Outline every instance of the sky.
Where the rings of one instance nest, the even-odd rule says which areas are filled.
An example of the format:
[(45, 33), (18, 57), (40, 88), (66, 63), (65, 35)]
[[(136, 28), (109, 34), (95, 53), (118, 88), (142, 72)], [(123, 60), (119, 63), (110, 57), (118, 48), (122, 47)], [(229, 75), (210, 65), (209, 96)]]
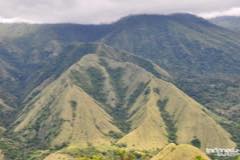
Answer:
[(40, 23), (75, 23), (90, 24), (109, 23), (117, 20), (122, 17), (129, 15), (138, 14), (160, 14), (183, 13), (191, 13), (206, 18), (211, 18), (219, 16), (240, 16), (240, 0), (0, 0), (0, 22), (7, 23), (17, 22)]

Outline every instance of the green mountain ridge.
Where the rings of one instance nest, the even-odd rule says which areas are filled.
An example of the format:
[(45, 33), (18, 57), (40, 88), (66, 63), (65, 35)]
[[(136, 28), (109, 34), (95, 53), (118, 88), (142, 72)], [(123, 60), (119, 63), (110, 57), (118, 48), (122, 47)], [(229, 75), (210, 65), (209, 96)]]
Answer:
[[(120, 53), (104, 45), (99, 45), (96, 52), (85, 56), (63, 73), (60, 77), (45, 88), (36, 96), (25, 104), (26, 106), (16, 121), (13, 128), (13, 133), (18, 137), (31, 146), (35, 144), (45, 147), (53, 146), (72, 145), (80, 147), (107, 145), (107, 146), (124, 144), (127, 148), (149, 150), (164, 147), (170, 139), (171, 132), (175, 132), (176, 136), (175, 143), (189, 143), (196, 138), (200, 140), (202, 148), (219, 146), (226, 147), (232, 147), (236, 145), (231, 141), (231, 136), (214, 121), (204, 110), (202, 106), (186, 95), (172, 84), (158, 78), (133, 62), (122, 61)], [(173, 120), (176, 126), (176, 131), (166, 129), (169, 122), (164, 119), (164, 114), (168, 113)], [(167, 73), (159, 69), (159, 75), (163, 75)], [(163, 114), (159, 107), (164, 107), (166, 111)], [(164, 104), (157, 104), (161, 101), (167, 100)], [(217, 131), (218, 135), (214, 135)], [(208, 132), (208, 134), (203, 133)]]
[[(129, 150), (153, 150), (163, 148), (169, 143), (188, 144), (195, 145), (203, 150), (207, 147), (233, 147), (240, 144), (239, 128), (240, 80), (240, 53), (240, 36), (235, 32), (213, 24), (208, 21), (190, 14), (175, 14), (171, 15), (140, 15), (124, 17), (115, 23), (100, 25), (60, 24), (0, 24), (0, 127), (0, 136), (11, 139), (11, 144), (4, 140), (0, 142), (0, 148), (3, 152), (7, 160), (12, 159), (9, 155), (17, 156), (20, 152), (35, 156), (28, 151), (39, 149), (49, 149), (50, 151), (41, 151), (41, 159), (50, 153), (58, 154), (59, 149), (75, 148), (79, 149), (91, 147), (107, 146), (112, 150), (118, 149)], [(177, 150), (177, 155), (186, 153)], [(22, 144), (24, 151), (17, 148)], [(126, 152), (129, 156), (138, 154)], [(226, 130), (219, 125), (220, 123)]]

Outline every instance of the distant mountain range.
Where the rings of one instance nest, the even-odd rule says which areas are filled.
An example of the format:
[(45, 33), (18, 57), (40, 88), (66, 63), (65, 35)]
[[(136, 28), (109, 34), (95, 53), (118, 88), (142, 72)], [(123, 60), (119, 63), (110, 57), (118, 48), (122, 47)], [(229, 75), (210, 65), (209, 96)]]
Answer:
[(219, 17), (211, 19), (209, 20), (212, 22), (217, 25), (230, 29), (234, 31), (235, 31), (239, 32), (240, 30), (240, 17), (236, 16), (222, 16), (224, 17)]
[[(36, 156), (41, 159), (51, 153), (49, 157), (66, 156), (72, 158), (89, 156), (88, 151), (73, 152), (73, 150), (92, 148), (93, 154), (100, 155), (106, 159), (109, 155), (102, 155), (101, 150), (108, 150), (114, 152), (119, 149), (124, 150), (133, 150), (133, 153), (127, 152), (128, 155), (137, 156), (137, 151), (144, 151), (148, 152), (140, 155), (146, 159), (148, 154), (152, 158), (158, 150), (165, 148), (154, 160), (164, 159), (163, 154), (179, 158), (180, 155), (185, 154), (184, 150), (195, 150), (191, 156), (206, 159), (205, 155), (198, 149), (188, 146), (170, 146), (171, 150), (176, 152), (170, 154), (166, 148), (169, 143), (189, 144), (203, 150), (207, 147), (234, 147), (240, 144), (240, 128), (238, 124), (240, 120), (240, 59), (240, 34), (231, 28), (226, 29), (214, 20), (209, 21), (189, 14), (174, 14), (165, 16), (159, 15), (140, 15), (124, 17), (115, 23), (100, 25), (60, 24), (0, 24), (0, 121), (2, 136), (0, 143), (0, 148), (6, 159), (27, 158)], [(53, 153), (61, 149), (61, 154)]]

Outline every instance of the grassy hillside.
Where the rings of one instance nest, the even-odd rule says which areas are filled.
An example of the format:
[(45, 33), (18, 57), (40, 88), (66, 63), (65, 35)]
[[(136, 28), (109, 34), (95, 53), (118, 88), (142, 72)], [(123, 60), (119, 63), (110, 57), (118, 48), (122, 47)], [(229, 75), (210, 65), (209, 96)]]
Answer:
[(45, 160), (54, 160), (58, 158), (59, 159), (74, 160), (99, 160), (97, 159), (104, 160), (112, 159), (117, 160), (133, 160), (137, 159), (146, 160), (173, 160), (177, 159), (196, 160), (210, 160), (202, 151), (190, 145), (180, 145), (170, 144), (165, 147), (158, 153), (157, 154), (153, 152), (144, 152), (132, 150), (126, 150), (119, 148), (105, 150), (105, 154), (101, 149), (92, 148), (81, 150), (70, 148), (54, 153), (51, 154), (44, 159)]
[[(200, 105), (177, 88), (171, 83), (164, 80), (160, 79), (153, 74), (130, 59), (126, 61), (120, 57), (125, 57), (126, 53), (122, 53), (104, 45), (98, 45), (95, 53), (89, 54), (85, 56), (73, 65), (58, 78), (45, 88), (38, 95), (27, 101), (24, 109), (14, 124), (13, 133), (25, 143), (32, 147), (64, 147), (69, 145), (73, 145), (83, 148), (91, 146), (121, 146), (129, 149), (148, 150), (162, 148), (172, 140), (174, 134), (176, 143), (186, 143), (191, 144), (196, 138), (200, 144), (200, 148), (221, 146), (224, 147), (232, 147), (236, 145), (231, 141), (231, 136), (216, 123)], [(168, 75), (166, 71), (157, 67), (154, 71), (163, 77)], [(175, 126), (175, 131), (168, 127), (173, 123)], [(153, 65), (150, 61), (146, 61)], [(164, 111), (159, 108), (164, 108)]]
[[(116, 156), (138, 156), (134, 153), (118, 153), (118, 149), (129, 150), (156, 150), (161, 149), (169, 143), (190, 144), (202, 149), (206, 147), (234, 147), (236, 142), (240, 143), (239, 129), (240, 79), (240, 44), (240, 37), (237, 33), (212, 24), (205, 20), (188, 14), (177, 14), (168, 16), (150, 15), (142, 15), (126, 17), (113, 24), (105, 25), (52, 24), (46, 25), (11, 24), (0, 24), (0, 127), (4, 137), (13, 138), (15, 143), (10, 147), (4, 141), (0, 147), (7, 158), (12, 154), (16, 157), (21, 157), (22, 153), (34, 156), (28, 150), (49, 149), (48, 154), (63, 148), (74, 146), (79, 149), (103, 146), (117, 148)], [(50, 156), (64, 158), (75, 158), (74, 154), (56, 153)], [(211, 110), (218, 114), (214, 116), (227, 131), (223, 129), (212, 117)], [(23, 145), (24, 150), (14, 146)], [(103, 153), (96, 152), (106, 158)], [(103, 44), (107, 43), (110, 47)]]
[[(65, 70), (74, 63), (85, 54), (90, 52), (94, 50), (93, 46), (87, 44), (75, 43), (61, 43), (58, 41), (53, 40), (47, 41), (44, 44), (38, 41), (35, 43), (30, 43), (31, 39), (23, 40), (25, 38), (21, 38), (10, 42), (5, 41), (0, 44), (0, 49), (1, 53), (0, 58), (1, 71), (0, 84), (0, 93), (1, 99), (5, 100), (5, 103), (14, 107), (19, 107), (24, 98), (36, 87), (42, 84), (43, 86), (47, 84), (57, 77)], [(35, 94), (38, 94), (37, 90)]]
[[(184, 14), (178, 14), (169, 16), (151, 15), (140, 15), (127, 17), (113, 24), (107, 25), (87, 25), (63, 24), (41, 25), (15, 24), (1, 24), (0, 27), (1, 42), (0, 47), (1, 55), (0, 60), (1, 72), (0, 96), (9, 103), (16, 103), (16, 100), (21, 101), (26, 94), (32, 89), (48, 78), (50, 74), (59, 73), (51, 64), (56, 64), (55, 66), (63, 66), (58, 63), (65, 57), (69, 59), (60, 71), (64, 70), (75, 62), (73, 59), (78, 59), (82, 56), (73, 54), (67, 54), (66, 50), (71, 50), (72, 45), (62, 45), (77, 42), (90, 42), (103, 41), (116, 48), (123, 49), (144, 57), (151, 59), (169, 72), (173, 77), (177, 85), (190, 95), (195, 98), (203, 104), (211, 108), (217, 112), (216, 108), (223, 107), (230, 107), (240, 103), (239, 96), (239, 85), (237, 85), (239, 80), (239, 41), (240, 36), (233, 32), (216, 26), (204, 20), (192, 15)], [(22, 88), (19, 86), (24, 86), (28, 84), (28, 88)], [(224, 104), (221, 100), (228, 97)], [(38, 73), (34, 75), (33, 69)]]
[(238, 83), (239, 79), (240, 57), (239, 51), (240, 47), (239, 45), (240, 39), (238, 35), (232, 32), (216, 26), (202, 19), (189, 15), (156, 16), (152, 15), (144, 15), (140, 16), (131, 16), (123, 19), (118, 22), (118, 30), (107, 35), (104, 39), (106, 43), (117, 48), (125, 50), (152, 60), (170, 73), (179, 87), (203, 104), (217, 112), (217, 108), (230, 107), (240, 103), (239, 94), (240, 92)]
[[(119, 49), (122, 49), (152, 60), (170, 73), (176, 85), (189, 95), (205, 106), (219, 115), (224, 116), (232, 121), (232, 128), (234, 128), (237, 119), (232, 117), (227, 110), (230, 110), (240, 103), (240, 88), (239, 84), (240, 60), (239, 48), (240, 36), (234, 32), (214, 25), (205, 20), (191, 15), (178, 14), (167, 16), (151, 15), (146, 15), (132, 16), (124, 18), (118, 22), (116, 31), (112, 32), (103, 38), (103, 41), (109, 45)], [(238, 116), (234, 117), (239, 117), (239, 112), (235, 112)], [(232, 134), (235, 131), (231, 130)], [(235, 138), (236, 140), (240, 138)]]
[(152, 158), (151, 160), (168, 160), (183, 159), (184, 157), (184, 160), (210, 160), (202, 151), (196, 148), (189, 145), (181, 145), (169, 144), (169, 145), (164, 148), (164, 149), (160, 151), (160, 153)]
[[(82, 90), (76, 86), (68, 82), (63, 79), (59, 79), (59, 81), (54, 83), (46, 88), (42, 94), (40, 94), (38, 99), (33, 106), (29, 106), (31, 109), (19, 118), (16, 123), (20, 122), (15, 129), (15, 133), (24, 130), (26, 131), (22, 133), (29, 141), (33, 145), (39, 146), (38, 141), (44, 145), (48, 145), (57, 146), (66, 145), (69, 143), (75, 143), (81, 146), (95, 145), (99, 145), (106, 144), (110, 145), (110, 137), (106, 135), (111, 131), (116, 132), (120, 132), (116, 127), (111, 124), (111, 117), (105, 112), (99, 106), (95, 101)], [(61, 86), (64, 88), (59, 88)]]
[[(91, 42), (102, 41), (116, 48), (132, 52), (132, 53), (152, 60), (163, 68), (169, 72), (176, 85), (189, 95), (205, 106), (218, 114), (225, 113), (227, 109), (240, 104), (239, 67), (240, 56), (239, 53), (239, 35), (233, 32), (214, 25), (203, 19), (187, 14), (176, 14), (167, 16), (155, 15), (139, 15), (126, 17), (115, 23), (107, 25), (88, 25), (66, 24), (30, 25), (26, 24), (0, 24), (0, 31), (1, 38), (0, 49), (1, 53), (0, 62), (0, 71), (1, 75), (0, 92), (0, 96), (6, 103), (16, 107), (21, 106), (21, 103), (33, 88), (41, 84), (44, 86), (60, 75), (63, 71), (82, 57), (86, 52), (79, 49), (74, 42)], [(231, 117), (231, 114), (223, 115), (234, 121)], [(148, 70), (152, 70), (152, 66), (145, 66)], [(63, 66), (60, 62), (64, 62)]]

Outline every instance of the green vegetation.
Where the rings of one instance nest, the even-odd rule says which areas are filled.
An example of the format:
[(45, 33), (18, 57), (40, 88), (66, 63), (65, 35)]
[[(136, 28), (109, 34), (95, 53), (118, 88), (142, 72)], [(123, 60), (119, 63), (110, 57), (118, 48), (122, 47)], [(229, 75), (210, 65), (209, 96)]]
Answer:
[(141, 94), (144, 90), (145, 90), (146, 86), (150, 83), (148, 82), (144, 84), (142, 81), (130, 96), (127, 101), (129, 103), (126, 105), (130, 106), (134, 104), (136, 100)]
[(146, 96), (150, 94), (151, 92), (151, 88), (149, 87), (148, 86), (145, 90), (144, 95)]
[(119, 67), (120, 68), (112, 69), (109, 67), (107, 69), (109, 74), (111, 78), (111, 82), (116, 92), (119, 103), (118, 106), (122, 106), (125, 104), (123, 104), (125, 100), (125, 96), (127, 89), (128, 88), (124, 87), (124, 82), (123, 84), (122, 78), (124, 74), (124, 69)]
[[(202, 78), (193, 77), (195, 80), (189, 79), (186, 81), (181, 81), (177, 82), (181, 89), (187, 93), (195, 99), (206, 107), (211, 111), (215, 113), (220, 117), (223, 117), (220, 123), (224, 129), (225, 129), (233, 136), (233, 140), (240, 146), (240, 129), (239, 125), (240, 121), (240, 113), (237, 108), (240, 103), (239, 93), (240, 95), (240, 83), (232, 78), (231, 77), (218, 79), (217, 77), (213, 77), (211, 74), (206, 77)], [(224, 119), (228, 119), (227, 123)]]
[[(49, 31), (48, 31), (35, 34), (25, 35), (9, 41), (10, 45), (17, 49), (13, 51), (14, 52), (9, 51), (7, 46), (2, 46), (0, 50), (1, 50), (1, 61), (6, 62), (7, 66), (0, 66), (2, 68), (6, 69), (6, 75), (1, 75), (1, 84), (0, 82), (1, 94), (4, 90), (5, 93), (0, 95), (9, 105), (16, 108), (17, 110), (23, 107), (22, 103), (29, 94), (38, 86), (44, 81), (51, 77), (52, 80), (56, 79), (57, 77), (74, 63), (75, 63), (83, 56), (89, 53), (92, 53), (96, 48), (95, 44), (87, 44), (67, 42), (63, 43), (57, 40), (53, 40), (51, 37)], [(31, 100), (37, 94), (38, 90), (29, 96), (27, 100)], [(28, 27), (28, 25), (18, 26), (11, 26), (14, 27), (21, 28)], [(12, 68), (11, 71), (7, 69), (8, 67)], [(38, 30), (36, 25), (35, 27), (31, 26), (37, 30)], [(14, 81), (9, 81), (9, 79), (14, 79)], [(48, 32), (49, 34), (43, 34)]]
[(49, 154), (58, 150), (55, 149), (43, 150), (38, 150), (34, 148), (27, 146), (26, 146), (22, 143), (16, 142), (16, 140), (6, 139), (7, 138), (3, 138), (1, 139), (0, 140), (0, 151), (1, 149), (4, 153), (6, 160), (41, 160)]
[(158, 101), (157, 104), (160, 109), (160, 111), (166, 110), (165, 109), (165, 108), (168, 102), (168, 98), (164, 98), (166, 99), (160, 100)]
[(33, 150), (35, 151), (30, 151), (27, 155), (23, 160), (43, 160), (46, 156), (52, 152), (54, 151), (48, 150)]
[(135, 63), (141, 67), (145, 69), (149, 72), (153, 74), (155, 76), (161, 79), (167, 80), (167, 78), (160, 74), (155, 68), (155, 67), (152, 62), (146, 59), (137, 57), (138, 56), (131, 56), (126, 58), (130, 58), (126, 60), (130, 61), (129, 60), (133, 62), (134, 63)]
[[(42, 149), (50, 143), (59, 144), (56, 148), (62, 148), (61, 143), (66, 142), (66, 145), (78, 143), (90, 146), (98, 146), (97, 140), (107, 147), (114, 146), (122, 149), (139, 148), (143, 145), (145, 149), (161, 148), (168, 142), (175, 142), (184, 136), (190, 137), (184, 143), (191, 141), (192, 134), (198, 137), (203, 136), (207, 139), (217, 131), (219, 139), (225, 137), (221, 142), (231, 145), (232, 141), (226, 137), (227, 133), (220, 129), (214, 121), (205, 122), (210, 119), (206, 113), (201, 112), (201, 106), (170, 83), (162, 81), (153, 75), (149, 78), (149, 72), (135, 65), (130, 66), (125, 63), (117, 62), (118, 59), (98, 54), (101, 50), (95, 54), (92, 54), (85, 57), (68, 70), (58, 79), (49, 85), (37, 97), (41, 98), (29, 106), (34, 110), (27, 110), (19, 120), (22, 122), (12, 129), (20, 127), (18, 134), (31, 141), (33, 136), (39, 138), (35, 143), (43, 145)], [(75, 75), (82, 83), (86, 83), (91, 88), (99, 78), (90, 78), (93, 77), (102, 77), (98, 90), (102, 87), (107, 96), (108, 105), (99, 102), (96, 98), (89, 94), (87, 96), (74, 77)], [(38, 111), (34, 113), (35, 109), (45, 108), (46, 100), (51, 100), (47, 97), (55, 98), (54, 103), (50, 106), (48, 112), (52, 114), (48, 116), (40, 124), (40, 134), (33, 131), (29, 135), (29, 130), (21, 129), (22, 124), (28, 127), (39, 118), (42, 113)], [(186, 129), (184, 121), (190, 126), (209, 131), (209, 135), (204, 135), (201, 133), (190, 132)], [(60, 125), (61, 129), (57, 135), (53, 134), (48, 138), (49, 133), (57, 133), (58, 125), (57, 121), (64, 122), (64, 125)], [(143, 77), (135, 81), (128, 80), (133, 72), (136, 77)], [(184, 116), (187, 111), (196, 114), (197, 119), (191, 116)], [(76, 118), (70, 111), (78, 110)], [(208, 145), (209, 143), (201, 140), (202, 145)], [(182, 130), (181, 134), (177, 133), (177, 129)], [(128, 105), (129, 101), (136, 105)], [(154, 134), (150, 137), (148, 136), (149, 132)], [(181, 124), (178, 129), (175, 124)], [(178, 118), (173, 117), (177, 112)], [(168, 106), (171, 104), (179, 104), (172, 106)], [(199, 122), (202, 126), (196, 126)], [(131, 90), (131, 94), (126, 92)], [(62, 117), (66, 121), (61, 121)], [(148, 131), (146, 126), (150, 126)], [(70, 72), (75, 71), (74, 75)], [(155, 111), (159, 108), (160, 112)], [(57, 139), (61, 136), (62, 140)], [(213, 143), (218, 144), (215, 140)], [(151, 79), (151, 84), (148, 80)], [(45, 144), (38, 143), (39, 141)], [(57, 112), (61, 113), (59, 116)], [(66, 88), (65, 84), (68, 84)]]
[(111, 149), (104, 151), (99, 150), (94, 147), (88, 147), (90, 148), (82, 149), (77, 149), (79, 148), (73, 149), (66, 149), (62, 152), (69, 155), (70, 155), (78, 160), (149, 160), (151, 157), (151, 153), (147, 152), (138, 152), (133, 150), (127, 151), (123, 149)]
[(73, 119), (75, 119), (76, 115), (77, 103), (76, 101), (72, 100), (71, 99), (70, 104), (72, 108)]
[(198, 156), (194, 159), (197, 160), (206, 160), (200, 156)]
[(118, 143), (114, 145), (118, 147), (121, 148), (127, 148), (127, 144), (123, 143)]
[[(49, 117), (51, 113), (50, 109), (48, 106), (46, 107), (40, 111), (39, 115), (36, 119), (36, 120), (33, 124), (29, 130), (30, 132), (27, 134), (23, 136), (27, 137), (31, 137), (31, 134), (33, 134), (33, 135), (32, 139), (28, 141), (28, 144), (34, 146), (40, 146), (39, 143), (41, 144), (41, 141), (44, 139), (40, 139), (40, 136), (38, 135), (40, 132), (40, 128), (41, 130), (43, 123), (41, 122), (45, 121), (45, 119), (49, 118)], [(45, 145), (47, 144), (42, 144), (41, 147), (46, 147)], [(45, 146), (42, 146), (43, 145)]]
[(111, 114), (114, 118), (114, 123), (122, 132), (127, 133), (128, 133), (131, 128), (129, 127), (131, 127), (129, 122), (127, 121), (128, 115), (127, 110), (126, 112), (126, 108), (121, 108), (121, 106), (116, 106), (116, 107), (112, 109), (112, 113)]
[(90, 80), (90, 82), (86, 82), (86, 79), (83, 79), (81, 74), (77, 71), (73, 70), (72, 73), (73, 78), (74, 78), (79, 86), (84, 89), (84, 91), (88, 93), (90, 95), (94, 97), (95, 99), (104, 104), (106, 103), (106, 94), (104, 91), (104, 86), (105, 76), (104, 78), (102, 71), (98, 69), (93, 67), (91, 67), (87, 69), (86, 73)]
[[(240, 112), (233, 107), (240, 103), (240, 87), (239, 82), (240, 64), (239, 47), (240, 41), (239, 34), (224, 29), (216, 26), (204, 20), (192, 15), (177, 15), (166, 16), (148, 15), (131, 16), (120, 21), (121, 27), (120, 32), (117, 31), (106, 38), (105, 42), (109, 45), (121, 50), (122, 49), (137, 55), (151, 60), (170, 73), (176, 85), (190, 96), (219, 115), (227, 118), (234, 122), (239, 123)], [(239, 18), (229, 18), (224, 17), (224, 20), (218, 20), (219, 24), (224, 21), (224, 25), (239, 30)], [(222, 126), (235, 136), (234, 140), (240, 139), (240, 134), (237, 135), (233, 125), (231, 128)], [(153, 67), (148, 65), (144, 65), (144, 68), (148, 68), (149, 73)], [(238, 21), (234, 26), (232, 21)], [(138, 64), (144, 64), (144, 61)]]
[(115, 107), (112, 110), (110, 114), (112, 115), (114, 119), (114, 123), (118, 126), (119, 129), (125, 133), (126, 133), (131, 129), (130, 127), (130, 123), (127, 121), (128, 117), (127, 108), (125, 108), (125, 98), (127, 89), (124, 84), (122, 78), (124, 74), (125, 69), (120, 67), (116, 68), (111, 68), (107, 62), (103, 59), (101, 59), (101, 63), (106, 69), (111, 79), (111, 83), (114, 88), (117, 98), (117, 103)]
[[(23, 137), (27, 139), (27, 141), (26, 143), (28, 147), (39, 148), (44, 148), (48, 147), (50, 141), (58, 134), (60, 130), (60, 128), (61, 124), (62, 126), (63, 120), (58, 118), (58, 116), (53, 116), (52, 115), (51, 107), (50, 107), (54, 101), (54, 98), (51, 98), (44, 108), (39, 112), (37, 118), (36, 116), (36, 120), (32, 122), (31, 126), (30, 126), (24, 131), (23, 136)], [(52, 116), (52, 117), (50, 125), (47, 128), (45, 123), (48, 122), (48, 121), (51, 116)], [(46, 132), (45, 136), (42, 135), (42, 131)]]
[(123, 134), (118, 132), (111, 131), (107, 134), (114, 139), (119, 139), (123, 137)]
[(12, 160), (12, 159), (15, 160), (25, 160), (21, 157), (24, 157), (24, 153), (25, 153), (22, 146), (21, 148), (20, 145), (13, 141), (9, 139), (0, 139), (0, 148), (4, 153), (6, 157)]
[(106, 102), (106, 96), (103, 90), (104, 86), (104, 82), (105, 78), (99, 69), (92, 67), (90, 68), (88, 68), (87, 71), (88, 75), (89, 75), (92, 87), (90, 91), (88, 92), (99, 101), (102, 102)]
[(71, 99), (70, 103), (73, 110), (74, 111), (76, 111), (77, 103), (76, 101), (72, 100)]
[(177, 138), (176, 131), (177, 133), (177, 129), (175, 125), (175, 122), (172, 117), (166, 110), (165, 108), (168, 102), (168, 98), (163, 99), (165, 100), (158, 100), (157, 104), (159, 108), (159, 110), (166, 126), (166, 131), (167, 129), (169, 143), (176, 143)]
[(223, 121), (219, 123), (225, 128), (225, 129), (231, 133), (232, 137), (232, 138), (236, 143), (238, 148), (239, 146), (240, 148), (240, 125), (234, 122), (228, 121), (230, 122)]
[[(15, 113), (21, 113), (22, 107), (26, 107), (23, 114), (27, 114), (34, 104), (42, 88), (59, 77), (66, 70), (83, 56), (89, 53), (96, 53), (97, 44), (80, 42), (96, 42), (100, 40), (116, 48), (132, 52), (135, 56), (125, 56), (126, 61), (135, 64), (156, 76), (164, 79), (155, 64), (151, 63), (150, 59), (168, 71), (175, 84), (190, 96), (216, 113), (220, 116), (227, 117), (230, 121), (221, 123), (223, 127), (233, 135), (233, 139), (240, 147), (240, 130), (239, 126), (240, 118), (240, 113), (237, 105), (240, 101), (239, 97), (240, 89), (239, 81), (240, 65), (239, 47), (240, 40), (238, 35), (213, 25), (206, 21), (190, 15), (153, 16), (149, 15), (127, 17), (112, 25), (87, 26), (65, 24), (61, 25), (25, 25), (7, 26), (4, 30), (0, 29), (2, 37), (0, 63), (1, 72), (0, 81), (0, 98), (9, 105), (16, 108), (16, 112), (12, 113), (0, 113), (1, 125), (14, 128), (11, 124), (18, 117)], [(113, 117), (114, 124), (121, 129), (124, 133), (128, 133), (131, 129), (128, 112), (130, 107), (134, 104), (141, 93), (148, 97), (151, 92), (161, 94), (157, 87), (152, 89), (145, 84), (139, 84), (130, 96), (126, 98), (127, 86), (124, 82), (125, 68), (102, 62), (111, 79), (111, 83), (116, 94), (116, 105), (107, 112)], [(48, 147), (48, 143), (57, 135), (63, 122), (50, 101), (48, 104), (32, 118), (26, 129), (18, 133), (23, 139), (27, 139), (26, 147), (39, 148)], [(106, 104), (108, 94), (105, 86), (106, 78), (102, 72), (101, 68), (91, 67), (86, 70), (72, 71), (72, 75), (82, 89), (92, 97), (96, 102), (100, 102), (103, 109), (110, 108)], [(176, 122), (171, 114), (166, 109), (168, 98), (157, 101), (159, 109), (167, 130), (169, 142), (176, 142), (177, 136)], [(9, 143), (14, 149), (2, 143), (2, 151), (11, 153), (14, 157), (22, 157), (15, 148), (15, 144)], [(73, 112), (72, 118), (76, 117), (77, 102), (72, 100), (68, 99)], [(108, 136), (118, 140), (122, 136), (119, 132), (110, 131)], [(200, 147), (207, 142), (193, 139), (191, 143), (195, 146)], [(100, 159), (107, 158), (100, 153), (94, 157), (82, 156), (86, 158)], [(31, 102), (27, 108), (23, 101), (29, 93), (33, 93), (26, 100)], [(123, 57), (111, 53), (118, 61), (125, 61)], [(141, 120), (140, 114), (145, 110), (141, 110), (135, 118)], [(118, 155), (120, 159), (131, 159), (131, 156), (122, 157)], [(31, 92), (38, 86), (39, 91)], [(59, 145), (58, 149), (65, 147)], [(218, 136), (220, 137), (225, 134), (225, 132)], [(21, 117), (19, 121), (25, 118)]]
[(195, 138), (191, 141), (191, 143), (192, 145), (198, 148), (201, 148), (201, 141), (199, 139)]
[(154, 88), (153, 91), (159, 95), (160, 95), (160, 89), (158, 88)]

